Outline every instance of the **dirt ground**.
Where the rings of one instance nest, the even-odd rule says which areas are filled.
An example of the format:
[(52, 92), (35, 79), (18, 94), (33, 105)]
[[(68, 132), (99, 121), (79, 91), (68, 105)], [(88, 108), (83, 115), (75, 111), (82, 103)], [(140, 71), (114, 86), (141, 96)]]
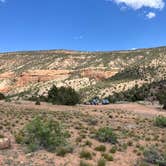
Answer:
[(32, 102), (26, 101), (19, 101), (8, 103), (1, 101), (0, 102), (0, 106), (3, 105), (9, 106), (7, 105), (13, 106), (18, 108), (33, 109), (39, 109), (46, 110), (44, 109), (55, 111), (53, 110), (60, 111), (74, 110), (79, 111), (87, 111), (91, 114), (93, 114), (94, 113), (90, 111), (95, 109), (98, 110), (118, 109), (117, 110), (127, 111), (145, 116), (147, 115), (150, 116), (162, 115), (164, 116), (166, 115), (166, 111), (161, 108), (161, 106), (157, 105), (146, 105), (135, 103), (128, 103), (118, 104), (100, 105), (84, 105), (70, 106), (58, 105), (54, 105), (47, 103), (43, 103), (40, 105), (36, 105)]
[[(94, 147), (101, 145), (105, 145), (106, 149), (105, 153), (110, 153), (109, 151), (115, 145), (100, 142), (93, 137), (92, 136), (97, 129), (101, 127), (110, 126), (113, 128), (118, 136), (118, 150), (112, 154), (113, 158), (113, 161), (107, 161), (107, 166), (135, 166), (136, 160), (142, 157), (142, 149), (149, 147), (156, 144), (161, 149), (165, 148), (166, 133), (166, 129), (156, 127), (153, 122), (154, 118), (159, 115), (166, 116), (166, 112), (158, 106), (137, 104), (137, 103), (116, 104), (92, 106), (85, 105), (71, 106), (59, 106), (46, 103), (42, 103), (38, 106), (31, 102), (24, 101), (10, 102), (10, 103), (0, 101), (0, 133), (10, 138), (12, 142), (10, 149), (0, 151), (0, 166), (72, 166), (79, 166), (81, 161), (89, 163), (89, 166), (97, 166), (97, 162), (102, 156), (102, 152), (96, 151)], [(47, 116), (50, 116), (64, 123), (71, 134), (70, 142), (74, 148), (73, 153), (68, 154), (64, 157), (57, 156), (56, 154), (41, 150), (31, 153), (26, 153), (22, 145), (17, 144), (13, 134), (17, 132), (36, 116), (43, 113)], [(89, 151), (93, 156), (91, 160), (86, 160), (79, 155), (82, 150)], [(97, 124), (95, 125), (89, 123), (94, 119), (97, 120)], [(84, 144), (88, 141), (91, 141), (91, 146)]]

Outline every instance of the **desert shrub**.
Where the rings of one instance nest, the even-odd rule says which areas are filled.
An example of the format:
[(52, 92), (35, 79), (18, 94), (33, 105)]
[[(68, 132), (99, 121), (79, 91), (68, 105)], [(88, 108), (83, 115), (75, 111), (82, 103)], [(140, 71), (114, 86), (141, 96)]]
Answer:
[(108, 142), (113, 144), (117, 143), (117, 137), (113, 130), (111, 130), (113, 129), (109, 127), (105, 127), (103, 128), (99, 128), (97, 132), (96, 133), (96, 139), (97, 139), (101, 142)]
[(84, 145), (87, 146), (91, 147), (92, 146), (92, 142), (88, 140), (86, 140)]
[(161, 127), (166, 127), (166, 117), (162, 116), (157, 116), (155, 119), (155, 125)]
[(110, 153), (116, 153), (117, 149), (117, 148), (118, 147), (114, 146), (110, 149)]
[(104, 145), (100, 145), (96, 147), (95, 150), (98, 151), (105, 152), (106, 150), (106, 146)]
[(108, 79), (111, 81), (126, 80), (132, 80), (137, 79), (141, 77), (142, 79), (142, 73), (140, 71), (140, 67), (138, 66), (133, 66), (135, 67), (130, 67), (126, 68), (120, 72), (119, 72), (110, 78)]
[(157, 150), (151, 147), (150, 149), (145, 150), (144, 155), (145, 161), (150, 162), (148, 163), (156, 164), (156, 161), (160, 159), (160, 155)]
[(4, 100), (5, 99), (5, 95), (2, 93), (0, 93), (0, 100)]
[(29, 151), (35, 151), (39, 149), (45, 149), (49, 151), (56, 151), (59, 147), (68, 145), (67, 144), (67, 138), (69, 135), (67, 131), (65, 131), (64, 127), (58, 122), (51, 119), (46, 119), (39, 117), (37, 117), (34, 119), (28, 124), (17, 134), (16, 135), (16, 140), (18, 143), (26, 145)]
[(48, 92), (48, 101), (56, 104), (56, 103), (58, 100), (58, 89), (54, 84)]
[(128, 146), (133, 146), (133, 141), (131, 140), (130, 139), (127, 143)]
[(92, 166), (92, 165), (82, 160), (80, 162), (80, 166)]
[(0, 138), (4, 138), (4, 136), (0, 134)]
[(149, 163), (154, 164), (156, 164), (160, 166), (165, 166), (166, 164), (166, 159), (164, 155), (157, 149), (154, 147), (150, 147), (150, 148), (145, 150), (143, 156), (144, 154), (144, 160)]
[(109, 161), (113, 161), (114, 159), (112, 155), (108, 153), (103, 153), (102, 156), (103, 156), (105, 160)]
[(24, 133), (22, 129), (20, 132), (19, 130), (19, 132), (15, 134), (15, 139), (18, 144), (22, 144), (24, 141)]
[(5, 102), (10, 102), (13, 101), (9, 98), (6, 98), (5, 96)]
[(162, 92), (157, 94), (157, 98), (160, 104), (163, 105), (163, 109), (166, 109), (166, 92), (162, 91)]
[(111, 103), (115, 103), (119, 101), (126, 101), (133, 102), (143, 100), (145, 99), (145, 94), (140, 90), (142, 89), (138, 89), (137, 86), (129, 90), (123, 92), (115, 93), (111, 96), (108, 97), (108, 98), (110, 102)]
[(166, 110), (166, 101), (163, 106), (163, 109)]
[(57, 148), (56, 153), (59, 157), (60, 156), (64, 157), (66, 154), (74, 152), (73, 151), (73, 147), (69, 146), (65, 146)]
[(163, 91), (162, 93), (158, 93), (157, 97), (160, 103), (160, 104), (164, 104), (166, 99), (166, 92)]
[[(163, 81), (155, 82), (154, 82), (150, 84), (146, 83), (139, 87), (140, 86), (136, 85), (132, 88), (118, 93), (114, 92), (113, 95), (109, 96), (108, 98), (111, 103), (114, 103), (120, 101), (127, 101), (131, 102), (142, 101), (146, 99), (155, 100), (159, 100), (160, 102), (160, 104), (164, 105), (164, 108), (166, 108), (166, 91), (164, 94), (163, 91), (165, 91), (165, 87), (164, 86), (166, 81), (164, 79)], [(159, 89), (154, 91), (153, 89)]]
[(39, 98), (40, 101), (44, 102), (48, 102), (48, 97), (46, 96), (40, 95)]
[(97, 125), (98, 121), (96, 118), (91, 117), (86, 120), (89, 126), (90, 125)]
[(35, 105), (41, 105), (40, 100), (41, 99), (37, 99), (35, 103)]
[(109, 95), (108, 98), (109, 102), (112, 103), (116, 103), (117, 99), (116, 100), (116, 96), (112, 95), (113, 96)]
[(31, 96), (27, 99), (30, 101), (37, 101), (38, 99), (38, 97), (34, 95)]
[(83, 150), (80, 152), (80, 158), (83, 158), (87, 160), (91, 160), (92, 159), (92, 155), (89, 151)]
[(102, 158), (98, 160), (97, 166), (106, 166), (106, 160), (103, 158)]
[(48, 92), (48, 101), (54, 104), (72, 105), (75, 105), (80, 102), (80, 97), (78, 93), (73, 89), (70, 87), (63, 87), (57, 88), (54, 84), (53, 86)]
[(138, 159), (134, 165), (135, 166), (149, 166), (149, 163), (148, 163), (144, 161), (139, 159), (139, 161)]

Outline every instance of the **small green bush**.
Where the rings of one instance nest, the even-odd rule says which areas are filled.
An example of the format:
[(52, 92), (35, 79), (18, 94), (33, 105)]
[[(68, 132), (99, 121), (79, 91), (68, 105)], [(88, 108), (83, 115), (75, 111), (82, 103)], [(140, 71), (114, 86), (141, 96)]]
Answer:
[(101, 142), (108, 142), (113, 144), (117, 143), (117, 137), (115, 133), (113, 132), (112, 128), (108, 127), (106, 127), (102, 128), (98, 129), (98, 130), (96, 134), (96, 139), (97, 139)]
[(0, 134), (0, 138), (4, 138), (4, 136)]
[(68, 133), (59, 122), (55, 121), (51, 119), (41, 118), (42, 117), (37, 117), (34, 119), (28, 124), (15, 136), (16, 138), (17, 143), (26, 145), (29, 151), (35, 151), (41, 149), (45, 149), (49, 151), (56, 151), (59, 147), (68, 145), (67, 144), (67, 139), (69, 135)]
[(133, 141), (131, 140), (130, 139), (127, 143), (128, 146), (133, 146)]
[(114, 160), (112, 155), (107, 153), (103, 153), (102, 156), (103, 156), (105, 160), (109, 161), (113, 161)]
[(5, 98), (5, 102), (10, 102), (13, 101), (9, 98)]
[(166, 159), (164, 155), (162, 154), (161, 153), (158, 149), (154, 147), (150, 147), (150, 148), (145, 150), (143, 154), (144, 156), (144, 160), (149, 163), (154, 164), (156, 164), (160, 166), (165, 166), (166, 164)]
[(87, 119), (88, 126), (89, 125), (93, 125), (93, 126), (97, 125), (98, 121), (96, 118), (93, 118), (91, 117)]
[(139, 159), (139, 161), (138, 159), (134, 165), (135, 166), (149, 166), (149, 163), (148, 163), (144, 161)]
[(166, 110), (166, 100), (163, 106), (163, 109)]
[(98, 160), (97, 166), (106, 166), (106, 160), (103, 158), (102, 158)]
[(161, 127), (166, 127), (166, 117), (162, 116), (157, 116), (155, 119), (155, 125)]
[(110, 149), (110, 153), (116, 153), (117, 149), (117, 148), (118, 147), (114, 146)]
[(18, 132), (20, 133), (15, 134), (15, 139), (18, 144), (22, 144), (24, 141), (24, 133), (22, 129), (21, 131)]
[(41, 105), (40, 100), (38, 98), (35, 103), (35, 105)]
[(160, 93), (158, 93), (157, 98), (160, 104), (163, 105), (163, 109), (166, 109), (166, 91), (165, 90)]
[(91, 160), (92, 159), (92, 155), (89, 151), (83, 150), (80, 152), (80, 158), (83, 158), (87, 160)]
[(86, 162), (81, 160), (80, 162), (80, 166), (92, 166), (92, 165)]
[(66, 154), (71, 153), (73, 152), (73, 148), (70, 146), (63, 146), (65, 147), (61, 147), (57, 148), (56, 153), (59, 157), (60, 156), (64, 157)]
[(92, 142), (88, 140), (86, 140), (84, 145), (87, 146), (91, 147), (92, 146)]
[(95, 149), (96, 151), (105, 152), (106, 150), (106, 149), (105, 145), (99, 145), (101, 146), (97, 146)]
[(35, 101), (35, 103), (38, 99), (39, 98), (35, 95), (33, 95), (27, 99), (30, 101)]
[(0, 93), (0, 100), (4, 100), (5, 99), (5, 95), (2, 93)]

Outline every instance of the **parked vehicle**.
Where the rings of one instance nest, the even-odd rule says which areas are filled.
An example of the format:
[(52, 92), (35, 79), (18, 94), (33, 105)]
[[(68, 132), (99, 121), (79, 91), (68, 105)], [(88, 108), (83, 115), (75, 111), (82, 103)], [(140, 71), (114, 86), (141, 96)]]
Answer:
[(103, 106), (104, 105), (110, 104), (109, 100), (107, 99), (103, 99), (102, 102)]
[(93, 105), (99, 105), (100, 102), (99, 99), (96, 98), (94, 99), (90, 102), (92, 106)]
[(99, 105), (100, 104), (105, 105), (110, 104), (109, 98), (108, 100), (107, 98), (100, 100), (100, 99), (96, 97), (97, 98), (94, 98), (88, 102), (83, 103), (86, 105)]

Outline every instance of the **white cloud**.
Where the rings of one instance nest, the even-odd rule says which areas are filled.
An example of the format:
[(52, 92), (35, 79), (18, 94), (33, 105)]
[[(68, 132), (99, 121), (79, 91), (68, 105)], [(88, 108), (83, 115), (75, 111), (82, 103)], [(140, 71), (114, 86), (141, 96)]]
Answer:
[(154, 12), (150, 12), (145, 16), (149, 19), (151, 19), (157, 16), (156, 15)]
[(155, 12), (151, 12), (151, 11), (147, 13), (148, 12), (144, 12), (144, 14), (148, 19), (152, 19), (152, 18), (156, 17), (156, 10), (162, 10), (165, 6), (165, 0), (106, 0), (104, 1), (110, 2), (114, 2), (119, 5), (120, 5), (120, 8), (122, 11), (127, 9), (128, 8), (132, 8), (134, 10), (138, 10), (142, 8), (149, 8), (151, 10), (155, 10)]
[(134, 9), (135, 10), (141, 9), (141, 8), (145, 7), (157, 9), (161, 9), (160, 10), (164, 8), (165, 5), (164, 0), (105, 0), (108, 1), (113, 1), (117, 3), (118, 4), (123, 4)]

